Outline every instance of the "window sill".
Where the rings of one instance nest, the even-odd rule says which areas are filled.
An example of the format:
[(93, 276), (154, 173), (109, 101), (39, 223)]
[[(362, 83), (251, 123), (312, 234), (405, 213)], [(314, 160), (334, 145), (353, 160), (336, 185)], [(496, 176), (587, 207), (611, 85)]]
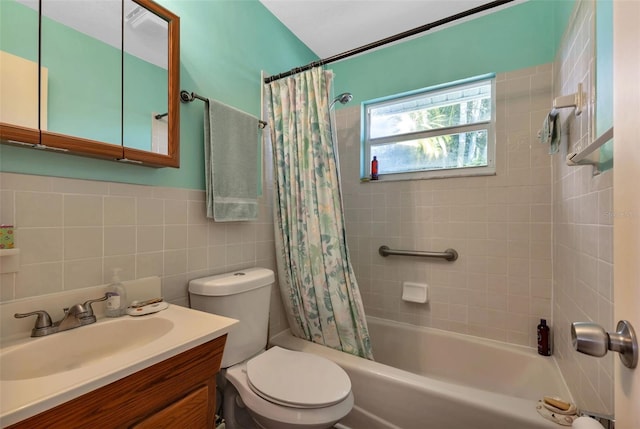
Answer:
[(391, 182), (436, 179), (471, 177), (492, 176), (496, 175), (496, 167), (478, 167), (476, 168), (465, 168), (464, 171), (459, 171), (455, 169), (443, 170), (434, 170), (422, 172), (400, 173), (379, 175), (379, 180), (372, 180), (368, 177), (359, 178), (361, 183)]

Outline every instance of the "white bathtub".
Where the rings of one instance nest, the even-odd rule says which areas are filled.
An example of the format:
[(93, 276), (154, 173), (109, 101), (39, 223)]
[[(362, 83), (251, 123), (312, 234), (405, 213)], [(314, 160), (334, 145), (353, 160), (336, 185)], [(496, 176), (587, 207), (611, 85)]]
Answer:
[(410, 325), (369, 317), (368, 322), (376, 363), (296, 338), (286, 331), (271, 338), (271, 344), (324, 356), (338, 363), (350, 375), (355, 401), (354, 410), (340, 423), (351, 429), (401, 428), (406, 429), (519, 429), (558, 428), (556, 424), (546, 420), (535, 411), (536, 403), (543, 395), (556, 396), (570, 400), (571, 396), (553, 358), (540, 356), (532, 349), (430, 328), (420, 328)]

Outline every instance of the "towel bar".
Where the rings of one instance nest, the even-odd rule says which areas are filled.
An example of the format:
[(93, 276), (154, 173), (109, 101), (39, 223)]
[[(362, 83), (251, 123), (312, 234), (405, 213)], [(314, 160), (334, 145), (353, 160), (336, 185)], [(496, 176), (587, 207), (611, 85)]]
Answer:
[[(613, 127), (606, 131), (598, 138), (578, 153), (574, 152), (567, 155), (566, 159), (568, 165), (572, 166), (577, 165), (585, 165), (580, 163), (592, 153), (613, 138), (614, 132)], [(585, 164), (591, 164), (590, 162)]]
[[(181, 90), (180, 93), (180, 98), (183, 103), (188, 103), (194, 101), (194, 99), (198, 99), (205, 102), (208, 102), (208, 99), (194, 92), (189, 92), (185, 90)], [(262, 120), (258, 120), (258, 125), (261, 129), (265, 128), (268, 124), (267, 122)]]

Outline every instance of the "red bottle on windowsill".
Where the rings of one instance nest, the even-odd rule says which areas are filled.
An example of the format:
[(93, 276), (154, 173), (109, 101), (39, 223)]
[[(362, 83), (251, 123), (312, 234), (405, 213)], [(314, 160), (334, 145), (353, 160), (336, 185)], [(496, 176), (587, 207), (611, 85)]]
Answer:
[(372, 161), (371, 162), (371, 180), (378, 180), (378, 161), (376, 156), (374, 156)]

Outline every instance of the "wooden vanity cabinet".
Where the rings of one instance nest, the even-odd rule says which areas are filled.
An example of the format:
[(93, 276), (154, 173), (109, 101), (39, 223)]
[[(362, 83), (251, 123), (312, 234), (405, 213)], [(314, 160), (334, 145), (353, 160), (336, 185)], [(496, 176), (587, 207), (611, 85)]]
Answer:
[(154, 429), (183, 427), (193, 429), (214, 428), (215, 412), (215, 377), (220, 367), (226, 336), (224, 335), (180, 354), (107, 385), (11, 426), (7, 429), (45, 428), (49, 429), (94, 428), (107, 429), (111, 428)]

